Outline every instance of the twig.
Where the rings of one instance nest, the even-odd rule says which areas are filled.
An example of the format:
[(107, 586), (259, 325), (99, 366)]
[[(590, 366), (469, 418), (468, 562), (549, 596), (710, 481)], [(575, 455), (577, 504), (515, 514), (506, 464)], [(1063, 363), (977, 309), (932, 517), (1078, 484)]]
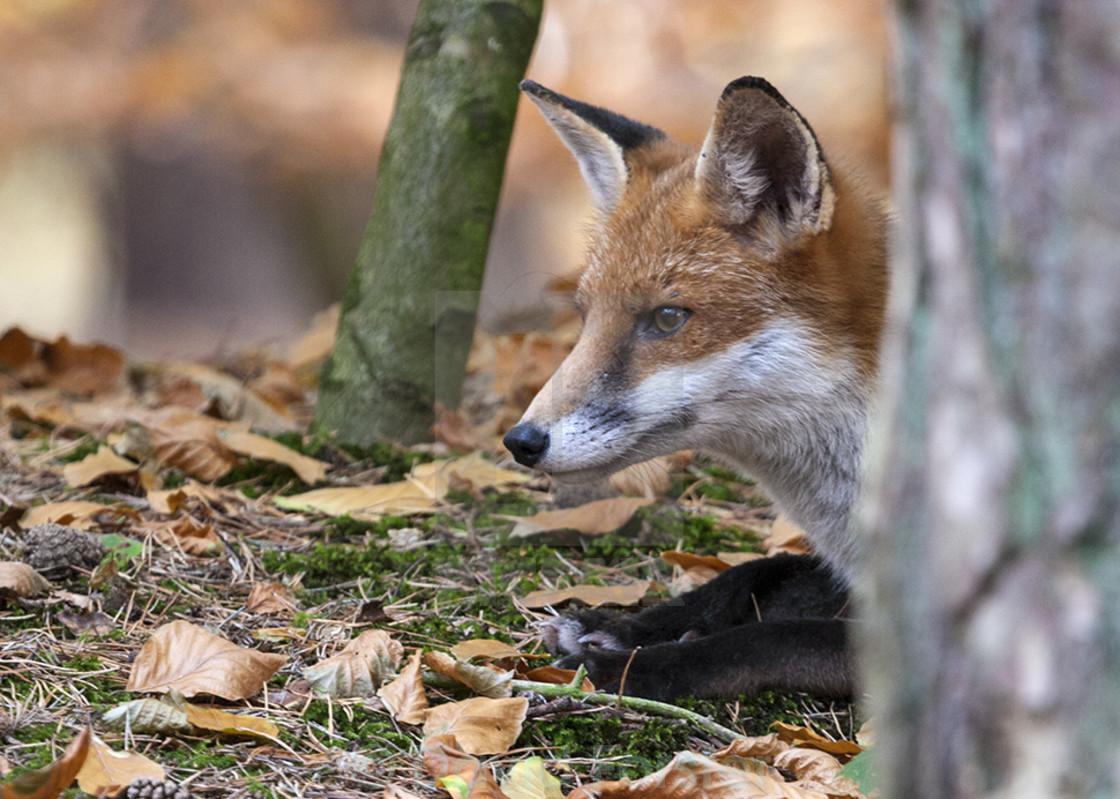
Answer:
[(522, 680), (512, 680), (513, 691), (532, 692), (548, 698), (568, 697), (588, 704), (605, 705), (616, 705), (634, 710), (687, 721), (718, 739), (727, 742), (743, 737), (741, 733), (718, 724), (706, 717), (675, 705), (649, 699), (598, 692), (590, 693), (581, 690), (578, 686), (582, 683), (585, 674), (582, 665), (574, 679), (570, 684), (563, 685)]

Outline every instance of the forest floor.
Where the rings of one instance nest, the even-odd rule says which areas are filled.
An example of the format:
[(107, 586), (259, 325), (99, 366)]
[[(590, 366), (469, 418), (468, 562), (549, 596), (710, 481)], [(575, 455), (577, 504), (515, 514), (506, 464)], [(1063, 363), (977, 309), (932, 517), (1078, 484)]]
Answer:
[(252, 353), (218, 363), (138, 363), (107, 347), (34, 339), (15, 329), (0, 336), (0, 774), (4, 797), (119, 793), (132, 782), (132, 795), (174, 796), (173, 784), (198, 796), (466, 796), (562, 797), (600, 782), (591, 795), (858, 797), (861, 756), (841, 776), (840, 767), (859, 753), (857, 711), (847, 703), (777, 693), (731, 701), (685, 701), (668, 706), (587, 695), (579, 676), (550, 669), (533, 624), (574, 602), (636, 609), (697, 584), (739, 559), (798, 545), (796, 531), (774, 520), (763, 496), (733, 473), (683, 455), (623, 476), (610, 496), (556, 498), (545, 479), (513, 466), (495, 436), (551, 369), (558, 341), (527, 336), (480, 341), (471, 368), (472, 412), (440, 418), (437, 443), (406, 449), (387, 443), (359, 449), (305, 433), (331, 328), (328, 320), (284, 355)]

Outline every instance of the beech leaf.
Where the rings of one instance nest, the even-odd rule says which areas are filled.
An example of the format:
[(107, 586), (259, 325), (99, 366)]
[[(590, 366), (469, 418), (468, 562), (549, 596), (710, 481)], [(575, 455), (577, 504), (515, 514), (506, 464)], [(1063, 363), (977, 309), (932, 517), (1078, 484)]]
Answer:
[(163, 767), (143, 755), (133, 752), (116, 752), (94, 735), (91, 739), (89, 751), (77, 775), (78, 784), (82, 791), (96, 796), (117, 794), (135, 780), (144, 778), (162, 782), (166, 776)]
[(436, 672), (452, 678), (471, 688), (474, 692), (483, 696), (494, 698), (509, 697), (512, 693), (512, 671), (500, 671), (484, 666), (470, 664), (456, 659), (444, 653), (436, 652), (428, 652), (425, 656), (425, 661), (429, 668)]
[(397, 677), (378, 691), (378, 695), (390, 710), (395, 720), (408, 724), (419, 724), (424, 721), (429, 706), (421, 675), (421, 652), (417, 650)]
[(158, 629), (141, 650), (133, 665), (126, 690), (137, 692), (165, 692), (176, 689), (186, 696), (206, 694), (232, 700), (244, 699), (259, 692), (267, 680), (285, 664), (287, 658), (278, 654), (263, 653), (241, 647), (186, 621), (174, 621)]
[(88, 755), (92, 733), (91, 728), (85, 727), (69, 744), (60, 758), (43, 768), (23, 773), (3, 785), (2, 799), (54, 799), (72, 784)]
[(138, 464), (116, 454), (111, 447), (102, 445), (96, 452), (87, 456), (81, 460), (66, 464), (63, 468), (63, 476), (70, 487), (80, 487), (91, 483), (107, 475), (135, 473), (139, 468)]
[(453, 733), (463, 751), (473, 755), (504, 754), (512, 747), (520, 733), (528, 706), (528, 700), (523, 697), (495, 699), (484, 697), (476, 697), (466, 700), (440, 705), (429, 710), (424, 727), (425, 736)]
[(385, 679), (396, 672), (403, 654), (403, 646), (381, 630), (366, 630), (346, 645), (338, 654), (304, 669), (303, 676), (318, 693), (336, 698), (351, 697), (364, 697), (374, 695)]
[(225, 445), (235, 452), (258, 459), (271, 461), (289, 466), (304, 483), (313, 484), (324, 479), (327, 469), (327, 464), (310, 457), (303, 455), (272, 439), (243, 430), (221, 431), (220, 436)]
[(639, 508), (652, 504), (654, 500), (650, 498), (628, 497), (613, 497), (570, 508), (540, 512), (532, 516), (520, 518), (511, 533), (514, 537), (524, 537), (552, 530), (573, 530), (590, 535), (606, 534), (618, 530), (629, 522)]
[(542, 759), (538, 756), (516, 763), (510, 770), (505, 780), (501, 781), (501, 789), (509, 799), (564, 799), (560, 780), (548, 772)]
[(656, 584), (652, 581), (645, 581), (629, 584), (612, 586), (578, 585), (562, 589), (534, 591), (526, 595), (521, 601), (527, 608), (535, 609), (558, 604), (573, 599), (578, 599), (593, 607), (608, 603), (626, 606), (637, 604)]
[(29, 565), (21, 562), (0, 561), (0, 594), (8, 594), (24, 598), (46, 593), (50, 588), (50, 583)]
[(426, 737), (422, 745), (422, 762), (428, 771), (441, 787), (461, 799), (465, 799), (470, 785), (474, 780), (480, 766), (478, 759), (462, 750), (453, 733), (442, 733)]

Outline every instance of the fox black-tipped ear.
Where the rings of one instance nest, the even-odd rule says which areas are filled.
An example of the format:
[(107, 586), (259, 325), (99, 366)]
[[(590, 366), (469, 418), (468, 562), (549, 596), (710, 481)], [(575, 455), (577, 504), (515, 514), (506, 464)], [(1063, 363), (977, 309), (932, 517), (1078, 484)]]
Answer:
[(701, 193), (720, 210), (730, 225), (762, 224), (763, 229), (772, 229), (773, 223), (784, 234), (794, 234), (803, 230), (819, 233), (830, 228), (834, 196), (829, 169), (816, 136), (804, 118), (766, 81), (760, 78), (745, 77), (728, 84), (722, 95), (696, 167), (696, 179)]
[(572, 99), (548, 89), (530, 80), (524, 80), (519, 86), (539, 108), (551, 126), (574, 155), (600, 209), (607, 213), (617, 205), (628, 182), (627, 152), (655, 140), (666, 138), (666, 134), (659, 130), (598, 107)]

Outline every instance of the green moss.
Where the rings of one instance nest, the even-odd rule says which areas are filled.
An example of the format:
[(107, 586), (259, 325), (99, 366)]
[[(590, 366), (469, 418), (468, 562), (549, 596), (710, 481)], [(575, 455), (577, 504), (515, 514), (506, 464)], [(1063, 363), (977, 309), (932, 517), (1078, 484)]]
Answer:
[(607, 711), (577, 716), (567, 716), (551, 721), (536, 721), (527, 727), (521, 739), (549, 749), (549, 756), (556, 759), (587, 758), (593, 761), (587, 779), (608, 780), (642, 777), (662, 767), (678, 752), (687, 748), (692, 731), (684, 721), (655, 718), (645, 719), (641, 725), (624, 726), (618, 717)]
[(206, 740), (200, 741), (186, 741), (178, 738), (175, 746), (160, 752), (159, 760), (163, 764), (193, 772), (211, 768), (220, 770), (233, 768), (239, 764), (239, 758), (231, 754), (220, 753), (215, 750), (213, 741)]
[(65, 463), (71, 463), (79, 461), (90, 455), (94, 454), (104, 442), (89, 436), (85, 436), (80, 441), (73, 449), (57, 458), (59, 461)]
[(768, 691), (753, 697), (742, 697), (732, 702), (721, 700), (702, 700), (688, 697), (678, 700), (676, 704), (705, 716), (724, 726), (742, 729), (748, 737), (762, 735), (772, 732), (771, 725), (778, 721), (796, 725), (804, 725), (803, 709), (798, 700), (799, 694), (786, 694)]
[(392, 756), (412, 749), (415, 743), (411, 737), (403, 733), (394, 725), (389, 717), (363, 708), (354, 708), (350, 711), (335, 707), (332, 713), (326, 701), (312, 701), (303, 713), (303, 718), (323, 728), (330, 729), (334, 735), (346, 740), (348, 748), (358, 750), (373, 758)]
[(307, 554), (272, 552), (262, 553), (262, 561), (267, 571), (292, 575), (303, 574), (305, 588), (325, 588), (344, 582), (361, 579), (369, 581), (368, 591), (376, 594), (395, 587), (404, 575), (415, 577), (428, 577), (449, 566), (460, 566), (463, 561), (462, 548), (455, 545), (439, 544), (419, 549), (400, 552), (388, 546), (359, 547), (350, 545), (318, 543)]

